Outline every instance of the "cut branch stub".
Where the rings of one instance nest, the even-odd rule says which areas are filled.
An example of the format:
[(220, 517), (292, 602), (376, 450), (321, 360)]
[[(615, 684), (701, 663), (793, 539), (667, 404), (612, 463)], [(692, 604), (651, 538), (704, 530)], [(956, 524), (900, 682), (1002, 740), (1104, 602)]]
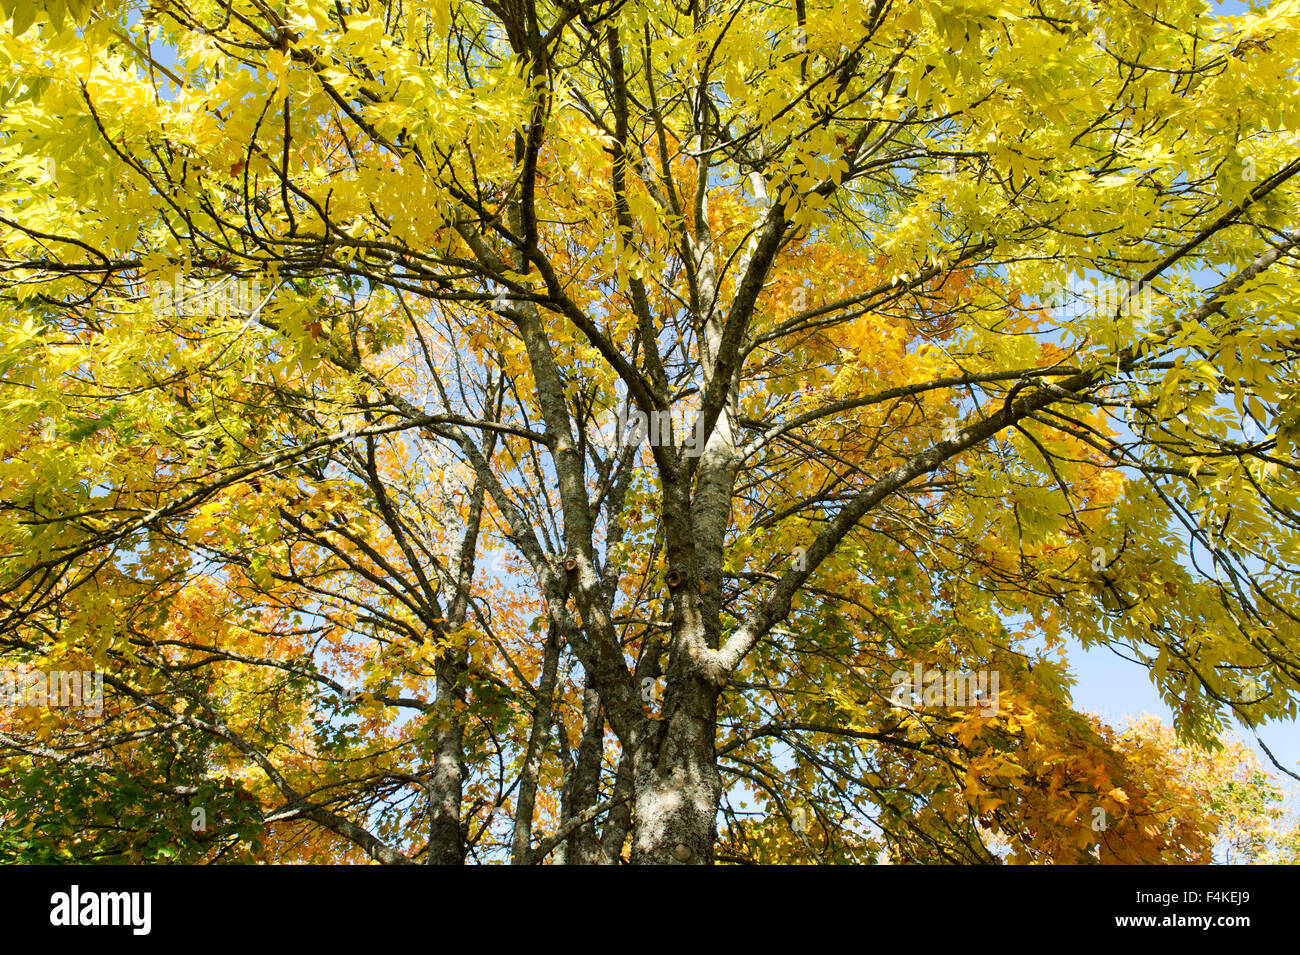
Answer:
[(572, 557), (564, 559), (563, 566), (566, 571), (571, 572), (577, 569), (578, 563), (576, 559)]
[(670, 569), (665, 576), (665, 580), (669, 588), (677, 588), (682, 582), (682, 575), (677, 569)]

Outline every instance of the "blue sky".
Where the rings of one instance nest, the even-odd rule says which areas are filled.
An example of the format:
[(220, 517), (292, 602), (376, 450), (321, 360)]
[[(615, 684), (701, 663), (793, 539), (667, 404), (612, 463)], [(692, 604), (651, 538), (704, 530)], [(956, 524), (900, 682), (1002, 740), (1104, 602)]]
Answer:
[[(1150, 679), (1146, 668), (1123, 659), (1104, 646), (1084, 650), (1075, 643), (1068, 650), (1070, 668), (1079, 681), (1073, 689), (1075, 709), (1096, 714), (1112, 726), (1122, 725), (1129, 718), (1149, 714), (1158, 716), (1166, 723), (1172, 723), (1173, 714), (1161, 699)], [(1300, 772), (1300, 727), (1291, 721), (1268, 724), (1259, 730), (1259, 735), (1281, 764), (1296, 772)], [(1262, 766), (1274, 776), (1289, 793), (1288, 805), (1292, 812), (1300, 811), (1300, 783), (1278, 773), (1255, 742), (1253, 734), (1246, 729), (1237, 733), (1258, 754)]]

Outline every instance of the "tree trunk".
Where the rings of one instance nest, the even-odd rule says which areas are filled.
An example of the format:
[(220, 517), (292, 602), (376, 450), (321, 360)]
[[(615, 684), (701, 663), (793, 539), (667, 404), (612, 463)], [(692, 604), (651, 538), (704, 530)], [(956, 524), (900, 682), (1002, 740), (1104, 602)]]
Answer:
[(716, 817), (721, 794), (721, 778), (716, 764), (715, 739), (717, 689), (700, 676), (691, 675), (684, 680), (676, 699), (665, 700), (666, 718), (656, 739), (638, 759), (634, 778), (635, 792), (634, 825), (631, 861), (635, 864), (712, 864), (716, 833)]
[(512, 839), (512, 863), (518, 865), (530, 862), (533, 815), (540, 771), (547, 740), (551, 727), (561, 641), (558, 627), (552, 622), (549, 626), (537, 696), (533, 711), (525, 762), (521, 775)]
[(456, 685), (461, 668), (449, 661), (440, 663), (437, 668), (437, 696), (433, 713), (435, 746), (434, 764), (428, 776), (429, 802), (429, 845), (426, 857), (426, 865), (462, 865), (464, 861), (464, 841), (460, 817), (463, 781), (461, 758), (463, 750), (463, 729), (457, 703), (464, 701), (463, 690)]
[[(594, 806), (598, 800), (604, 748), (604, 723), (600, 695), (589, 681), (584, 691), (584, 728), (570, 782), (570, 792), (567, 810), (569, 817), (578, 815)], [(594, 819), (579, 827), (566, 841), (565, 863), (573, 865), (591, 865), (601, 861), (596, 823)]]
[[(465, 650), (456, 650), (440, 657), (435, 666), (435, 702), (433, 710), (434, 764), (429, 775), (429, 845), (426, 855), (426, 865), (463, 865), (465, 856), (465, 841), (461, 818), (463, 788), (464, 716), (467, 698), (462, 679), (468, 668), (469, 658)], [(452, 589), (453, 597), (441, 635), (456, 631), (465, 621), (474, 573), (477, 543), (483, 516), (485, 485), (477, 480), (472, 492), (468, 514), (464, 525), (457, 527), (452, 522), (457, 511), (455, 502), (445, 491), (441, 502), (443, 513), (452, 517), (448, 527), (455, 545), (449, 555), (447, 566), (454, 574), (445, 581)], [(435, 597), (430, 600), (437, 613), (437, 602)]]

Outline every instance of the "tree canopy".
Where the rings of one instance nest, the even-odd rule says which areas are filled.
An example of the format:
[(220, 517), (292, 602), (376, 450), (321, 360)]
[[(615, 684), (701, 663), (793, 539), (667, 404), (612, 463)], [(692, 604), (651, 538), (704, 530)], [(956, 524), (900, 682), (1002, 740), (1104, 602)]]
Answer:
[[(380, 862), (1204, 862), (1227, 824), (1178, 746), (1212, 746), (1228, 728), (1296, 718), (1300, 686), (1300, 247), (1299, 2), (1286, 0), (1224, 17), (1199, 0), (595, 0), (0, 0), (0, 167), (0, 664), (11, 670), (103, 672), (103, 710), (26, 706), (0, 715), (0, 811), (31, 822), (0, 837), (0, 852), (42, 860), (372, 860)], [(1108, 645), (1148, 670), (1180, 734), (1118, 733), (1072, 707), (1067, 649)], [(1239, 816), (1258, 822), (1264, 781), (1252, 774)]]

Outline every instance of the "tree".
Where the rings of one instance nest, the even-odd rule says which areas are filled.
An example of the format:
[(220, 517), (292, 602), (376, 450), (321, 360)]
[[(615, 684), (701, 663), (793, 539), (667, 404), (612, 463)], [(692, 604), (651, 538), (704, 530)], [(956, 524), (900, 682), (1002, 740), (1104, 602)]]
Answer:
[[(1295, 821), (1285, 813), (1285, 791), (1259, 765), (1257, 757), (1240, 739), (1216, 740), (1213, 747), (1180, 744), (1171, 728), (1161, 725), (1157, 719), (1149, 716), (1131, 722), (1120, 736), (1130, 749), (1148, 752), (1166, 774), (1177, 779), (1190, 792), (1185, 811), (1204, 814), (1214, 835), (1213, 860), (1225, 864), (1266, 862), (1273, 864), (1287, 863), (1287, 845), (1295, 843)], [(1290, 864), (1296, 863), (1293, 850)]]
[[(160, 812), (189, 818), (200, 787), (257, 812), (213, 812), (212, 844), (184, 851), (451, 863), (480, 860), (699, 863), (722, 859), (997, 861), (1000, 844), (1016, 858), (1083, 861), (1100, 841), (1126, 859), (1198, 858), (1207, 835), (1160, 802), (1164, 776), (1069, 711), (1066, 642), (1114, 645), (1147, 667), (1189, 741), (1297, 714), (1297, 333), (1294, 115), (1300, 10), (1291, 2), (1220, 18), (1198, 2), (685, 3), (242, 0), (50, 3), (35, 14), (10, 10), (0, 156), (15, 184), (0, 200), (0, 261), (4, 282), (0, 645), (10, 666), (104, 671), (104, 716), (24, 710), (0, 737), (22, 801), (38, 790), (86, 799), (85, 766), (146, 781)], [(1001, 678), (969, 699), (907, 682), (910, 673)], [(109, 788), (90, 799), (111, 814), (144, 798)], [(65, 837), (85, 850), (93, 826)]]

